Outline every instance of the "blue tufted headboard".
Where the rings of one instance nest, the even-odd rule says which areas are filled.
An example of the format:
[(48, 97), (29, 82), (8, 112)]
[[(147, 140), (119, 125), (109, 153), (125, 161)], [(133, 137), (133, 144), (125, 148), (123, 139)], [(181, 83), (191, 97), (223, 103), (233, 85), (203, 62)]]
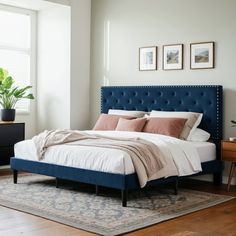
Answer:
[(223, 113), (222, 109), (223, 91), (223, 87), (216, 85), (200, 85), (191, 86), (110, 86), (101, 88), (101, 113), (107, 113), (109, 109), (139, 110), (144, 111), (158, 110), (165, 111), (186, 111), (199, 112), (204, 114), (200, 127), (210, 133), (212, 139), (222, 139), (222, 117)]

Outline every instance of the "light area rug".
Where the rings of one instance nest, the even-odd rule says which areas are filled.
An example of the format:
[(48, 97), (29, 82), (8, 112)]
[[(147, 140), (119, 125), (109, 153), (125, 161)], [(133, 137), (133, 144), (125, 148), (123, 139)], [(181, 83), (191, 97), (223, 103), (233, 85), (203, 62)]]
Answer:
[(155, 188), (139, 191), (133, 191), (129, 193), (129, 198), (127, 207), (121, 207), (120, 192), (109, 189), (102, 189), (100, 195), (96, 197), (94, 186), (76, 183), (63, 182), (59, 188), (55, 188), (55, 179), (50, 177), (35, 175), (26, 175), (18, 177), (18, 184), (13, 184), (12, 178), (8, 177), (1, 177), (0, 182), (0, 205), (18, 210), (81, 229), (103, 235), (118, 235), (145, 227), (170, 219), (180, 216), (221, 203), (232, 199), (232, 197), (184, 189), (180, 189), (178, 195), (174, 195), (173, 190)]

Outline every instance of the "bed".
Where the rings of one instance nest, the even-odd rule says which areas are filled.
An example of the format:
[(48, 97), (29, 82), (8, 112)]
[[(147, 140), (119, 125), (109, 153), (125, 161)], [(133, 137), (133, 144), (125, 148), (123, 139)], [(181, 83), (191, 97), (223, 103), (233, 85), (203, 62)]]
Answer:
[[(131, 86), (101, 87), (101, 113), (108, 113), (108, 109), (137, 110), (148, 112), (152, 110), (169, 111), (187, 111), (203, 113), (203, 117), (199, 127), (205, 130), (211, 134), (211, 142), (215, 144), (211, 155), (205, 150), (211, 150), (210, 146), (201, 147), (201, 158), (206, 159), (201, 163), (202, 171), (195, 175), (213, 174), (214, 178), (214, 183), (220, 184), (222, 180), (222, 173), (223, 167), (220, 158), (220, 141), (222, 138), (222, 110), (223, 90), (222, 86), (211, 85), (207, 86)], [(103, 186), (121, 190), (122, 206), (127, 206), (127, 190), (140, 188), (136, 173), (113, 173), (67, 166), (24, 159), (24, 157), (15, 156), (11, 158), (11, 167), (13, 171), (13, 175), (14, 183), (17, 183), (17, 175), (18, 171), (23, 171), (56, 177), (56, 180), (63, 179), (82, 182), (96, 185), (96, 192), (99, 186)], [(185, 177), (172, 176), (167, 178), (161, 178), (147, 182), (147, 186), (153, 186), (169, 182), (175, 183), (175, 191), (177, 191), (178, 180)], [(212, 155), (216, 157), (208, 159)]]

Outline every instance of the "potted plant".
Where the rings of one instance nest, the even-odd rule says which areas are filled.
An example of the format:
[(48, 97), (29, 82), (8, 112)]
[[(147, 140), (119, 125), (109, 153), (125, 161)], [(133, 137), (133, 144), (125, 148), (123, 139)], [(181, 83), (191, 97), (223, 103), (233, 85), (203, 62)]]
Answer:
[[(235, 120), (231, 120), (231, 125), (232, 123), (231, 127), (236, 127), (236, 121)], [(236, 137), (229, 137), (229, 140), (235, 142), (236, 141)]]
[(232, 120), (231, 119), (232, 127), (236, 127), (236, 121)]
[(13, 78), (9, 75), (8, 71), (2, 68), (0, 68), (0, 105), (2, 106), (1, 113), (1, 117), (2, 121), (14, 121), (15, 119), (15, 106), (18, 101), (22, 99), (34, 99), (34, 97), (32, 93), (27, 93), (28, 88), (29, 89), (33, 87), (31, 86), (26, 86), (21, 88), (17, 86), (14, 86), (14, 82)]

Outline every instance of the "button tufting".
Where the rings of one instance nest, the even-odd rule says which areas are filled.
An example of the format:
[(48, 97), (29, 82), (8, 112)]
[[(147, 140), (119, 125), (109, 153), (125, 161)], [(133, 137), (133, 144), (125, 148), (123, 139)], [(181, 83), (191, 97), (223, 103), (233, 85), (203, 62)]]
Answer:
[(202, 128), (210, 132), (214, 138), (222, 137), (222, 123), (222, 86), (127, 86), (129, 87), (121, 86), (109, 86), (107, 87), (103, 87), (101, 91), (102, 92), (101, 109), (102, 112), (107, 113), (109, 109), (139, 110), (149, 111), (154, 110), (164, 111), (168, 110), (175, 111), (195, 111), (204, 113), (203, 121), (200, 126)]

